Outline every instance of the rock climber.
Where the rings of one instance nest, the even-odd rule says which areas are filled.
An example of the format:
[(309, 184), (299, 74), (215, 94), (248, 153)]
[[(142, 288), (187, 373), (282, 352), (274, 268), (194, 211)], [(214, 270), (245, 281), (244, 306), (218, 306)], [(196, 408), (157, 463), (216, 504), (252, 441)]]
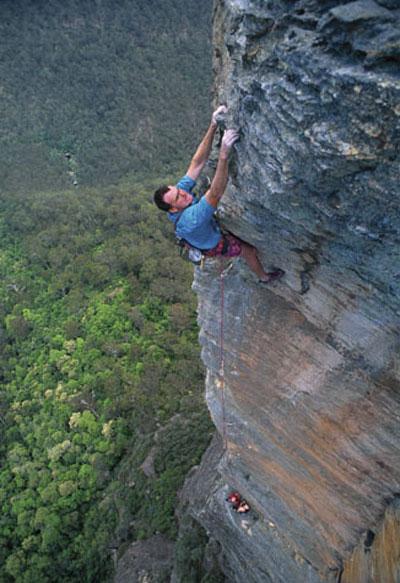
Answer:
[(227, 112), (227, 108), (222, 105), (213, 112), (210, 125), (191, 161), (186, 173), (176, 185), (161, 186), (154, 194), (154, 201), (161, 210), (168, 212), (168, 217), (175, 225), (176, 235), (186, 241), (190, 246), (202, 251), (205, 257), (214, 257), (218, 256), (231, 257), (242, 256), (261, 283), (269, 283), (278, 279), (284, 275), (284, 271), (279, 269), (269, 272), (265, 271), (260, 261), (255, 247), (230, 233), (223, 233), (214, 215), (226, 187), (228, 179), (228, 162), (230, 151), (239, 138), (238, 132), (233, 129), (227, 129), (222, 138), (216, 171), (209, 189), (202, 198), (197, 199), (192, 192), (197, 180), (209, 157), (215, 133), (218, 126), (218, 118)]
[(250, 509), (250, 507), (246, 500), (242, 499), (236, 511), (239, 513), (247, 513)]
[(250, 506), (248, 504), (246, 500), (242, 499), (239, 493), (237, 492), (231, 492), (226, 499), (227, 502), (229, 502), (234, 510), (239, 513), (245, 513), (249, 511), (250, 510)]
[(241, 500), (240, 494), (237, 492), (232, 492), (227, 496), (226, 501), (231, 504), (232, 508), (236, 511), (239, 507)]

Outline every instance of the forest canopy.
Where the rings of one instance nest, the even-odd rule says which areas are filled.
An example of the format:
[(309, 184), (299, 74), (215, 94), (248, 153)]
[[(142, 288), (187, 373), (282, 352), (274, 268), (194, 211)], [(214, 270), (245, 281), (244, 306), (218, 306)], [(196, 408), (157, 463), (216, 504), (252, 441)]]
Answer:
[[(203, 374), (198, 353), (194, 298), (190, 291), (192, 268), (179, 257), (168, 223), (160, 221), (156, 210), (148, 200), (148, 186), (114, 188), (33, 194), (3, 202), (1, 217), (2, 250), (0, 264), (0, 306), (3, 325), (1, 351), (2, 387), (0, 394), (1, 419), (0, 524), (0, 580), (5, 581), (75, 581), (80, 571), (88, 582), (105, 580), (110, 571), (110, 546), (161, 532), (173, 538), (176, 533), (175, 517), (176, 493), (189, 469), (198, 462), (212, 432), (203, 401)], [(163, 436), (154, 456), (154, 477), (147, 477), (140, 467), (154, 444), (154, 435), (161, 431)]]
[[(1, 91), (0, 108), (0, 180), (3, 189), (14, 190), (23, 188), (43, 190), (68, 187), (76, 179), (80, 185), (96, 185), (113, 183), (129, 174), (141, 179), (154, 175), (166, 175), (177, 170), (180, 164), (186, 164), (198, 140), (197, 127), (204, 128), (210, 107), (211, 68), (210, 61), (211, 0), (200, 2), (193, 0), (96, 0), (92, 2), (49, 0), (39, 2), (31, 0), (2, 0), (0, 7), (0, 76)], [(66, 153), (73, 154), (71, 159), (64, 158)]]
[(51, 0), (2, 0), (0, 7), (0, 240), (0, 580), (5, 583), (60, 582), (109, 582), (113, 576), (112, 554), (131, 542), (161, 533), (174, 540), (177, 532), (175, 513), (177, 492), (190, 468), (198, 463), (213, 431), (203, 399), (203, 371), (199, 356), (191, 267), (179, 257), (170, 225), (151, 203), (151, 192), (161, 183), (171, 183), (182, 176), (207, 125), (211, 110), (210, 22), (212, 1), (178, 0), (96, 0), (92, 2)]

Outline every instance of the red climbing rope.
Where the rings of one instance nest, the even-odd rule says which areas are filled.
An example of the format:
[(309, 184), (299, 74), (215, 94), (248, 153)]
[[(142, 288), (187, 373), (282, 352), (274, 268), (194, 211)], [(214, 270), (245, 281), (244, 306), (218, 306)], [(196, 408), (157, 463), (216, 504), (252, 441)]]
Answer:
[(224, 270), (223, 258), (221, 256), (220, 269), (220, 347), (219, 370), (219, 386), (221, 393), (221, 402), (222, 424), (222, 434), (224, 451), (228, 449), (226, 427), (225, 404), (225, 393), (224, 356), (224, 279), (225, 275)]

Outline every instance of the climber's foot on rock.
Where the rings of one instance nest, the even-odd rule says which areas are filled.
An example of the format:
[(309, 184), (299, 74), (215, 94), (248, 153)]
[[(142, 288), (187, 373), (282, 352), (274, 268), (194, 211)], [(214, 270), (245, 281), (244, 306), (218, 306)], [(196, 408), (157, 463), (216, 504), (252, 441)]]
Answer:
[(267, 272), (263, 278), (259, 280), (259, 283), (266, 285), (276, 281), (280, 279), (285, 275), (285, 271), (281, 269), (276, 269), (276, 270), (269, 272)]

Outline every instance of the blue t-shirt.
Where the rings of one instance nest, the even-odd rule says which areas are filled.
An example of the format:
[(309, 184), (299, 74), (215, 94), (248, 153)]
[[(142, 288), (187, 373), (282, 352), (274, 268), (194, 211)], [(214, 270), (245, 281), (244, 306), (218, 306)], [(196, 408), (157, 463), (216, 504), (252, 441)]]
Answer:
[[(218, 224), (214, 216), (215, 208), (207, 202), (206, 198), (203, 196), (200, 200), (194, 199), (191, 205), (180, 212), (172, 213), (168, 213), (169, 219), (175, 223), (179, 220), (176, 230), (177, 236), (184, 239), (194, 247), (203, 250), (208, 250), (214, 248), (218, 243), (221, 237), (221, 232)], [(196, 182), (186, 175), (175, 185), (179, 188), (191, 194)]]

